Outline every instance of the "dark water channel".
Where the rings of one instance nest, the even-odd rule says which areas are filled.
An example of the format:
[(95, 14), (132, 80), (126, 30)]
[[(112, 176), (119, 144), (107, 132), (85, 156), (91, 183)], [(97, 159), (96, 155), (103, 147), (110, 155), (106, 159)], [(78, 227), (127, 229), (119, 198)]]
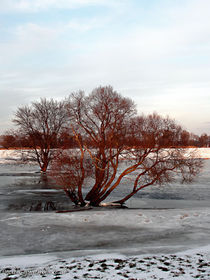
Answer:
[[(47, 211), (68, 209), (72, 206), (71, 203), (62, 190), (55, 189), (51, 180), (47, 175), (40, 174), (36, 165), (0, 164), (0, 211)], [(140, 192), (127, 202), (127, 206), (130, 208), (177, 208), (200, 207), (209, 207), (210, 203), (210, 160), (205, 160), (205, 163), (203, 171), (192, 185), (183, 185), (178, 182), (172, 184), (172, 185), (161, 187), (156, 186), (150, 187)], [(109, 200), (115, 200), (124, 196), (130, 187), (128, 181), (125, 180), (122, 184), (109, 198)]]

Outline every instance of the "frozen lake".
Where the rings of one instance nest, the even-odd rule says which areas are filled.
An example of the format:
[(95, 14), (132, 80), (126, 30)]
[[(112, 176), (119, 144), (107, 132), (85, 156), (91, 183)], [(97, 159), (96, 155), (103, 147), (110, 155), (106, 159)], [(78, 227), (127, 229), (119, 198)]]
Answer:
[[(128, 255), (154, 253), (172, 253), (177, 251), (205, 246), (210, 243), (210, 192), (209, 188), (210, 178), (210, 160), (205, 160), (205, 165), (203, 171), (194, 183), (190, 185), (182, 185), (174, 182), (171, 186), (160, 187), (151, 187), (142, 191), (133, 198), (127, 202), (128, 209), (96, 209), (80, 212), (58, 214), (49, 207), (49, 211), (41, 211), (47, 203), (52, 202), (57, 209), (68, 209), (71, 205), (63, 191), (52, 189), (52, 184), (50, 180), (40, 174), (36, 165), (0, 164), (0, 256), (48, 253), (56, 254), (58, 256), (81, 256), (99, 253), (122, 253)], [(121, 188), (112, 195), (111, 200), (118, 198), (121, 193), (125, 193), (129, 186), (125, 181)]]
[[(0, 211), (28, 211), (45, 210), (51, 210), (55, 208), (60, 210), (71, 208), (71, 203), (62, 190), (53, 189), (52, 181), (47, 176), (39, 173), (37, 165), (0, 164)], [(210, 203), (210, 192), (209, 188), (210, 182), (210, 160), (204, 160), (204, 168), (202, 172), (193, 184), (180, 184), (178, 181), (170, 185), (160, 187), (156, 186), (149, 187), (137, 193), (134, 197), (127, 201), (126, 205), (130, 208), (175, 208), (209, 207)], [(124, 181), (111, 195), (108, 200), (112, 201), (121, 198), (126, 195), (127, 191), (131, 186), (128, 181)]]

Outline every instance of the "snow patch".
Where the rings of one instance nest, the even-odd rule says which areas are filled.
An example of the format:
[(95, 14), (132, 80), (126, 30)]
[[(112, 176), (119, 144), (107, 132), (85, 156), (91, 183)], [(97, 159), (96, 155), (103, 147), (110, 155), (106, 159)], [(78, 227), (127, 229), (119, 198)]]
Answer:
[[(30, 155), (32, 151), (30, 150), (7, 150), (1, 149), (0, 152), (0, 163), (12, 162), (16, 161), (20, 161), (27, 158), (28, 157), (32, 158), (31, 157)], [(195, 152), (195, 157), (200, 158), (209, 159), (210, 157), (210, 148), (186, 148), (187, 152), (188, 151), (190, 152), (188, 153)]]
[(157, 255), (143, 255), (126, 257), (126, 256), (119, 254), (102, 254), (79, 258), (58, 258), (47, 255), (38, 255), (19, 257), (0, 259), (0, 279), (29, 279), (33, 280), (42, 279), (45, 277), (45, 279), (59, 279), (63, 280), (72, 279), (102, 279), (107, 280), (114, 279), (118, 280), (127, 279), (165, 279), (170, 280), (176, 278), (180, 280), (193, 279), (209, 279), (210, 273), (210, 264), (209, 260), (210, 250), (210, 246), (203, 248), (199, 248), (175, 254)]

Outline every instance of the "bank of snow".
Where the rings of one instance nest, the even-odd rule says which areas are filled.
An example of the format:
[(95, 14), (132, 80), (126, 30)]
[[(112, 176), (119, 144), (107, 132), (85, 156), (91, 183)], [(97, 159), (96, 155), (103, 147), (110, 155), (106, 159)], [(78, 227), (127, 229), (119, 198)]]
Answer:
[(48, 280), (55, 279), (67, 280), (72, 279), (99, 279), (108, 280), (113, 279), (117, 280), (128, 279), (132, 280), (165, 279), (169, 280), (174, 279), (184, 280), (191, 279), (210, 279), (210, 246), (175, 254), (157, 255), (144, 255), (128, 257), (120, 254), (99, 255), (95, 255), (87, 257), (77, 258), (58, 258), (48, 255), (41, 255), (7, 258), (1, 260), (0, 269), (0, 279), (29, 279), (33, 280), (44, 279)]
[(24, 162), (26, 159), (31, 158), (30, 153), (31, 155), (31, 150), (19, 150), (17, 149), (13, 150), (1, 149), (0, 152), (0, 164), (9, 164), (17, 162), (17, 163)]
[[(28, 158), (28, 157), (32, 157), (29, 155), (31, 154), (31, 150), (7, 150), (1, 149), (0, 152), (0, 163), (14, 163), (14, 161), (21, 161)], [(200, 158), (209, 159), (210, 157), (210, 148), (197, 148), (199, 149), (191, 148), (187, 148), (187, 150), (189, 150), (191, 152), (196, 150), (196, 157)]]

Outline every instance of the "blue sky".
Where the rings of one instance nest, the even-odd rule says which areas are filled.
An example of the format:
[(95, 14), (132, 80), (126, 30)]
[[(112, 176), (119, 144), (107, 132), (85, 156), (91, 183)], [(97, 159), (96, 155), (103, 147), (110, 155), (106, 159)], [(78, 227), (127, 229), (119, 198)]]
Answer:
[(0, 0), (0, 133), (11, 126), (11, 120), (17, 107), (27, 104), (42, 97), (65, 98), (73, 91), (81, 89), (87, 92), (100, 85), (112, 85), (114, 89), (126, 96), (130, 97), (137, 103), (139, 113), (148, 113), (157, 112), (164, 116), (168, 115), (189, 131), (199, 134), (203, 132), (210, 133), (210, 0), (205, 0)]

